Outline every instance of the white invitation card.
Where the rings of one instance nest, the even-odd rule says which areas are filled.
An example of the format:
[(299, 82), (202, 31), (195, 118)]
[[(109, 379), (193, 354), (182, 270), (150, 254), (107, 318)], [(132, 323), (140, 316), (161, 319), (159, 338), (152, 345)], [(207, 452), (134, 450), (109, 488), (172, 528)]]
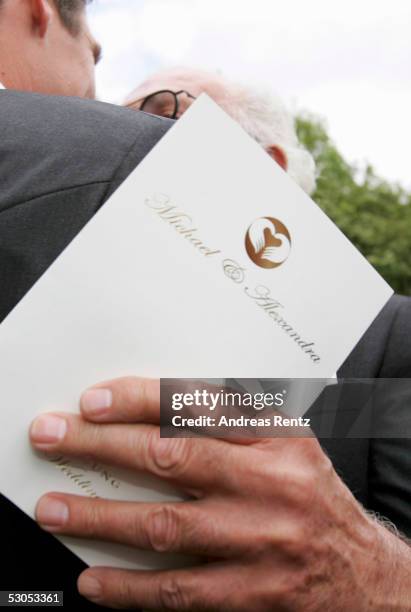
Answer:
[[(0, 326), (0, 387), (3, 395), (0, 422), (0, 491), (32, 517), (37, 498), (51, 490), (130, 500), (152, 501), (173, 498), (162, 483), (122, 474), (109, 468), (58, 458), (52, 462), (32, 452), (28, 440), (28, 427), (35, 416), (46, 411), (77, 411), (79, 396), (84, 389), (105, 379), (128, 375), (175, 378), (328, 378), (339, 368), (391, 295), (392, 290), (320, 209), (250, 137), (204, 94), (164, 137), (66, 249)], [(160, 555), (131, 551), (125, 547), (61, 538), (65, 544), (88, 563), (145, 568), (174, 563)]]

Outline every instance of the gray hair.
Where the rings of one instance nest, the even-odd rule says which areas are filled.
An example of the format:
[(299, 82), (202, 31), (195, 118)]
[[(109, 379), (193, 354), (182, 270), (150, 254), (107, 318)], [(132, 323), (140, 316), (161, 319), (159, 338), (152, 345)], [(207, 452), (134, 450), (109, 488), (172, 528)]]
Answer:
[(240, 124), (247, 133), (265, 148), (275, 145), (282, 149), (287, 157), (288, 163), (287, 172), (300, 186), (307, 194), (312, 194), (316, 186), (316, 171), (314, 159), (308, 151), (299, 143), (293, 118), (280, 99), (269, 93), (255, 92), (244, 86), (231, 85), (225, 98), (218, 100), (219, 105), (235, 120)]

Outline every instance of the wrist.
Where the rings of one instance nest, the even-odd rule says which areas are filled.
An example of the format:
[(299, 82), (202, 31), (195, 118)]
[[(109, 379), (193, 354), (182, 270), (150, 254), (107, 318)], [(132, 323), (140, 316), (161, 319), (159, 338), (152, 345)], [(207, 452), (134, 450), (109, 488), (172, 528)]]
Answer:
[(411, 546), (397, 534), (376, 519), (372, 519), (375, 535), (375, 545), (368, 573), (367, 586), (367, 596), (369, 592), (369, 604), (367, 610), (386, 612), (411, 612)]

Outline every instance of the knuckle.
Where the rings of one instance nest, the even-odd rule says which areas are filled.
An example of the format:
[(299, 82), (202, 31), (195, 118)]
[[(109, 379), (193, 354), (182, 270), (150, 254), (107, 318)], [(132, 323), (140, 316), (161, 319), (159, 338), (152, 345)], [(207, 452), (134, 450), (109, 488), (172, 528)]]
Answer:
[(148, 392), (147, 383), (146, 379), (137, 376), (134, 380), (134, 387), (135, 401), (140, 407), (146, 405), (148, 397)]
[(98, 503), (86, 503), (82, 505), (79, 517), (79, 521), (83, 532), (90, 536), (97, 536), (101, 530), (101, 527), (104, 523), (104, 516), (100, 508)]
[(102, 438), (101, 433), (101, 429), (93, 424), (85, 422), (79, 415), (72, 415), (67, 420), (68, 426), (67, 433), (62, 450), (66, 451), (75, 456), (79, 456), (86, 461), (90, 461), (97, 457), (101, 449)]
[(127, 422), (134, 421), (134, 416), (137, 416), (137, 412), (139, 393), (138, 394), (139, 384), (139, 379), (136, 377), (121, 377), (123, 378), (116, 379), (111, 386), (114, 393), (114, 400), (113, 398), (115, 412), (119, 419)]
[(169, 475), (169, 477), (173, 477), (177, 476), (184, 471), (189, 461), (190, 451), (189, 439), (179, 438), (160, 438), (158, 431), (153, 431), (149, 438), (148, 450), (149, 458), (153, 465), (154, 469), (162, 475)]
[[(136, 382), (139, 395), (141, 401), (143, 405), (149, 404), (154, 394), (153, 392), (154, 388), (154, 381), (150, 379), (146, 378), (137, 378), (135, 382)], [(160, 388), (158, 383), (155, 388), (158, 389), (158, 396)]]
[(281, 465), (273, 461), (266, 461), (262, 463), (255, 465), (249, 465), (249, 470), (251, 467), (255, 473), (263, 480), (261, 481), (271, 485), (271, 488), (268, 488), (268, 491), (275, 490), (277, 486), (281, 486), (284, 475), (284, 470)]
[(280, 538), (279, 546), (284, 554), (293, 559), (297, 559), (301, 561), (305, 556), (307, 552), (307, 543), (309, 535), (307, 527), (298, 522), (293, 524), (287, 533), (283, 534)]
[(158, 400), (158, 405), (160, 402), (160, 384), (158, 380), (151, 379), (140, 377), (131, 377), (126, 379), (125, 379), (123, 392), (125, 396), (124, 398), (126, 402), (134, 406), (144, 413), (144, 411), (154, 400)]
[(333, 465), (331, 460), (320, 447), (318, 443), (306, 447), (305, 451), (299, 463), (298, 471), (300, 472), (301, 476), (300, 480), (303, 480), (309, 489), (318, 489), (322, 483), (324, 486), (325, 481), (324, 479), (330, 476), (334, 473)]
[(267, 609), (270, 609), (269, 604), (275, 602), (275, 609), (281, 610), (283, 612), (292, 612), (301, 607), (301, 591), (303, 592), (307, 590), (302, 583), (297, 571), (293, 575), (287, 574), (287, 580), (277, 584), (274, 593), (269, 593), (266, 599), (267, 605)]
[(144, 387), (144, 379), (139, 377), (129, 377), (122, 379), (122, 390), (124, 403), (136, 405), (140, 404), (145, 395)]
[(255, 538), (253, 545), (254, 550), (257, 554), (270, 557), (274, 554), (276, 557), (279, 553), (289, 559), (300, 560), (305, 552), (306, 541), (309, 536), (309, 530), (304, 522), (293, 517), (282, 521), (280, 525), (270, 525), (264, 528), (263, 532), (259, 536)]
[(161, 607), (170, 610), (190, 610), (192, 607), (192, 601), (187, 589), (183, 587), (181, 583), (174, 577), (167, 577), (161, 581), (159, 587), (159, 602)]
[(132, 582), (128, 574), (123, 575), (116, 581), (115, 590), (115, 598), (118, 603), (123, 604), (130, 604), (128, 603), (134, 600), (135, 594)]
[(316, 474), (310, 470), (306, 469), (290, 475), (287, 488), (289, 498), (292, 500), (294, 506), (299, 507), (305, 511), (309, 508), (311, 503), (317, 492), (318, 486), (318, 480)]
[(177, 510), (170, 506), (166, 505), (150, 512), (147, 517), (146, 528), (146, 533), (153, 550), (160, 552), (176, 551), (181, 543), (181, 536), (180, 519)]
[(300, 459), (306, 463), (310, 464), (314, 466), (319, 466), (322, 462), (326, 456), (319, 443), (317, 439), (313, 438), (302, 438), (297, 440), (296, 441), (297, 447)]
[(324, 453), (321, 466), (321, 470), (324, 475), (329, 476), (334, 475), (335, 471), (333, 464), (329, 456)]

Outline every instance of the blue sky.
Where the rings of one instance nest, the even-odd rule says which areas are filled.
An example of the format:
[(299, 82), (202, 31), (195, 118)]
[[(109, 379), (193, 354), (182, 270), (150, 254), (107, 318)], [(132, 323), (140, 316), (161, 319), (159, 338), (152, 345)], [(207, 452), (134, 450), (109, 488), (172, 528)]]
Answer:
[(411, 188), (410, 156), (411, 130), (409, 115), (411, 104), (411, 37), (409, 33), (411, 18), (411, 2), (404, 0), (347, 0), (340, 2), (328, 0), (188, 0), (95, 0), (89, 10), (92, 30), (104, 46), (103, 60), (98, 69), (98, 92), (101, 99), (117, 103), (146, 76), (159, 68), (176, 65), (196, 66), (216, 70), (260, 88), (273, 90), (281, 96), (292, 110), (306, 109), (322, 116), (327, 122), (331, 135), (347, 158), (360, 164), (370, 161), (380, 174)]

